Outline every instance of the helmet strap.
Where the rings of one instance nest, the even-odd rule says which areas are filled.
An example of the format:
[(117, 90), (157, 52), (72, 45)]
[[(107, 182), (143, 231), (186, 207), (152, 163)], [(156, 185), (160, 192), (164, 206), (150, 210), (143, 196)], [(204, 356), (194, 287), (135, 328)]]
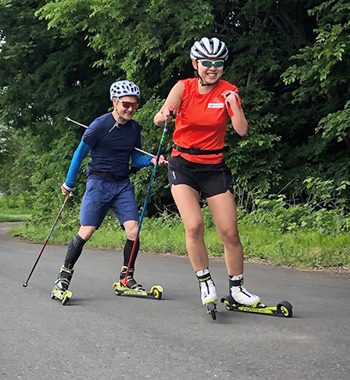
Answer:
[[(128, 121), (122, 117), (116, 107), (116, 111), (119, 117), (119, 123), (124, 124)], [(118, 120), (117, 121), (118, 123)]]
[(211, 86), (214, 84), (208, 84), (203, 81), (202, 77), (198, 74), (199, 79), (201, 86)]
[[(199, 78), (200, 85), (204, 87), (205, 86), (212, 86), (212, 84), (208, 84), (204, 82), (202, 78), (199, 74), (198, 69), (198, 67), (193, 69), (195, 69), (195, 76)], [(198, 66), (198, 61), (197, 64)]]

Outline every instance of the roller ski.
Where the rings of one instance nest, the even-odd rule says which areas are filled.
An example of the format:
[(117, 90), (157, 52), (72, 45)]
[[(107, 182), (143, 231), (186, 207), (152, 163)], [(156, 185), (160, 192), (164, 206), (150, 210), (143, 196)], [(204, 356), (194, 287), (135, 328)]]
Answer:
[(123, 265), (120, 276), (120, 281), (113, 284), (114, 293), (119, 296), (123, 295), (127, 296), (144, 297), (150, 297), (159, 300), (162, 298), (163, 290), (162, 286), (158, 285), (153, 286), (149, 291), (145, 290), (142, 285), (137, 283), (133, 276), (134, 272), (134, 268), (130, 268), (126, 277), (125, 275), (127, 271), (127, 267)]
[(198, 279), (200, 291), (202, 304), (207, 307), (207, 313), (211, 316), (213, 320), (216, 320), (217, 306), (217, 297), (215, 285), (211, 277), (210, 273), (208, 269), (196, 273)]
[(260, 298), (257, 296), (248, 292), (243, 286), (243, 276), (239, 279), (235, 280), (229, 279), (229, 285), (230, 295), (222, 298), (221, 301), (224, 305), (227, 310), (271, 315), (278, 316), (288, 317), (288, 318), (292, 317), (292, 305), (288, 301), (284, 301), (280, 302), (277, 306), (267, 306), (260, 302)]
[(57, 279), (54, 284), (51, 294), (51, 299), (57, 299), (61, 301), (62, 305), (66, 305), (68, 301), (72, 298), (72, 294), (68, 289), (74, 270), (66, 268), (62, 266), (58, 275)]

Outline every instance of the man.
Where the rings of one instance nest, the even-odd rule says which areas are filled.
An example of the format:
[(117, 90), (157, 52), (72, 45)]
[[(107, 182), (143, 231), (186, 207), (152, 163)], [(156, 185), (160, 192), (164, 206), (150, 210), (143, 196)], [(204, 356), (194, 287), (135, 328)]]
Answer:
[[(124, 279), (137, 232), (139, 217), (138, 210), (134, 194), (134, 186), (129, 179), (129, 166), (130, 156), (134, 166), (143, 167), (155, 164), (156, 158), (144, 156), (133, 148), (141, 148), (141, 126), (132, 119), (139, 105), (140, 89), (132, 82), (124, 80), (113, 83), (110, 88), (110, 98), (113, 103), (114, 110), (94, 120), (85, 132), (79, 145), (73, 156), (66, 180), (61, 187), (62, 192), (65, 196), (74, 191), (76, 177), (82, 161), (86, 155), (91, 149), (91, 159), (88, 165), (88, 178), (80, 212), (80, 228), (78, 233), (69, 243), (65, 259), (54, 285), (52, 295), (63, 300), (64, 294), (68, 289), (74, 270), (74, 266), (81, 254), (84, 245), (100, 226), (109, 209), (115, 214), (125, 231), (127, 240), (124, 249), (124, 258), (119, 279)], [(137, 284), (134, 275), (135, 262), (139, 248), (139, 243), (135, 249), (127, 279), (127, 287), (142, 290), (141, 285)], [(159, 165), (165, 164), (164, 156), (160, 156)]]

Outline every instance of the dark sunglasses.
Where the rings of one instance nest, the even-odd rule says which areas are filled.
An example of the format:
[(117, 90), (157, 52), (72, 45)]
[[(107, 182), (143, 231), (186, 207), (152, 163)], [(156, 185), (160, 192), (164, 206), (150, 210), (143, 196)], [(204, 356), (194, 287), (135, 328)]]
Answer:
[(123, 107), (126, 109), (130, 108), (131, 106), (133, 110), (134, 110), (138, 109), (139, 105), (139, 103), (135, 102), (121, 101), (123, 100), (117, 99), (119, 103), (120, 102), (121, 102)]
[(209, 60), (199, 60), (199, 62), (201, 62), (204, 67), (209, 67), (214, 66), (216, 68), (222, 67), (224, 65), (224, 61), (222, 60), (213, 61)]

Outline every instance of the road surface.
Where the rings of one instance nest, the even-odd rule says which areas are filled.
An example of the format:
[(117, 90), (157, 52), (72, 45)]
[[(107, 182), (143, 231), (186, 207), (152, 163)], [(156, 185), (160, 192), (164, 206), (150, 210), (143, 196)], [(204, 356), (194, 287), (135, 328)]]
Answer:
[[(246, 263), (245, 275), (247, 288), (261, 296), (263, 302), (274, 305), (285, 299), (293, 304), (294, 318), (276, 317), (227, 311), (220, 302), (216, 321), (212, 320), (200, 303), (198, 284), (187, 257), (181, 257), (140, 253), (137, 264), (136, 278), (147, 288), (160, 283), (164, 289), (163, 300), (117, 297), (111, 286), (117, 279), (123, 253), (110, 249), (94, 249), (86, 247), (77, 264), (71, 287), (73, 298), (65, 307), (50, 298), (50, 290), (64, 258), (66, 247), (48, 244), (27, 288), (22, 287), (42, 246), (11, 237), (6, 232), (11, 224), (3, 222), (0, 226), (1, 343), (0, 350), (0, 379), (5, 380), (59, 380), (63, 379), (86, 380), (126, 380), (133, 379), (174, 380), (233, 379), (237, 380), (264, 379), (319, 379), (344, 380), (350, 377), (350, 319), (349, 314), (350, 276), (296, 270)], [(228, 287), (224, 262), (216, 259), (211, 259), (211, 271), (220, 297), (226, 295)]]

